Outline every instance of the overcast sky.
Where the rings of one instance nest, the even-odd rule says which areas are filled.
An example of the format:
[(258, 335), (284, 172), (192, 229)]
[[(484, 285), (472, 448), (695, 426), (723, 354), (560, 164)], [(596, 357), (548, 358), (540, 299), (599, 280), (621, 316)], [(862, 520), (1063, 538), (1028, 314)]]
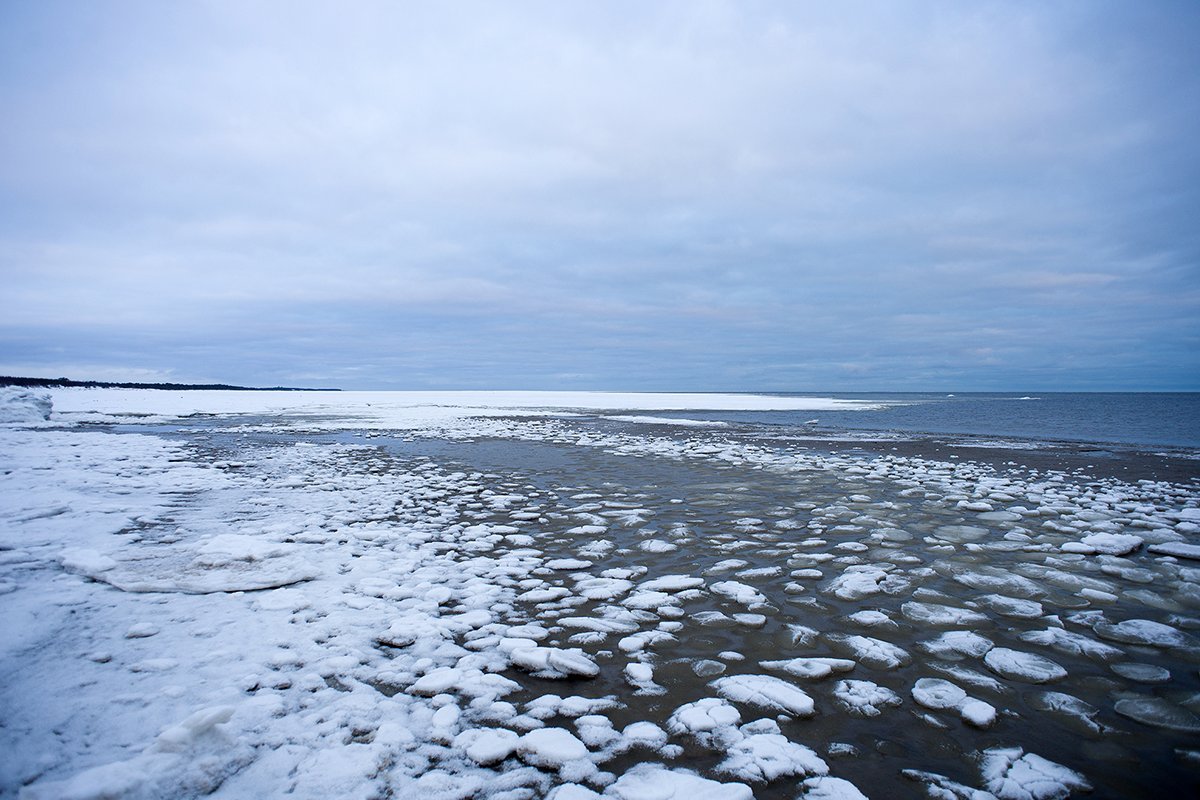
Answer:
[(27, 1), (0, 3), (0, 374), (383, 388), (747, 390), (1200, 389), (1200, 2), (536, 2), (490, 3)]

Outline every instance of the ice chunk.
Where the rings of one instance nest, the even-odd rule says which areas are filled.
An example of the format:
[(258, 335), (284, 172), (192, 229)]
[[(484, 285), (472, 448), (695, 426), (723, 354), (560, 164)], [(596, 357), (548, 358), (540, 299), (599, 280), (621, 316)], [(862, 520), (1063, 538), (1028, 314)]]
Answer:
[(602, 800), (602, 796), (588, 788), (576, 783), (569, 783), (557, 786), (546, 796), (548, 800)]
[(233, 706), (214, 706), (194, 713), (181, 722), (162, 731), (155, 740), (153, 748), (161, 752), (181, 752), (198, 738), (214, 730), (217, 725), (228, 722), (232, 717), (235, 710)]
[(680, 706), (672, 713), (667, 723), (668, 730), (672, 733), (678, 735), (686, 734), (696, 736), (704, 743), (731, 738), (729, 734), (737, 729), (735, 727), (741, 720), (740, 712), (733, 706), (723, 700), (716, 698), (705, 698), (700, 700)]
[(498, 763), (509, 757), (516, 749), (520, 736), (515, 732), (504, 729), (472, 729), (459, 734), (454, 741), (455, 745), (464, 749), (467, 756), (478, 765), (485, 766)]
[(866, 796), (855, 786), (847, 780), (829, 776), (818, 776), (805, 779), (800, 785), (803, 790), (800, 800), (867, 800)]
[(1111, 665), (1111, 669), (1117, 674), (1130, 680), (1146, 683), (1163, 683), (1171, 680), (1171, 674), (1168, 669), (1155, 665), (1130, 662), (1123, 662)]
[(715, 593), (738, 603), (748, 606), (766, 603), (766, 598), (755, 588), (745, 584), (734, 581), (724, 581), (711, 584), (710, 590)]
[(980, 767), (987, 789), (1001, 800), (1061, 800), (1074, 791), (1091, 791), (1092, 787), (1082, 774), (1016, 747), (1012, 748), (995, 748), (984, 751)]
[(563, 571), (574, 571), (585, 570), (594, 565), (593, 562), (584, 560), (567, 558), (552, 559), (545, 562), (545, 567), (552, 570)]
[(2, 387), (0, 391), (0, 424), (11, 425), (24, 425), (46, 421), (50, 418), (52, 411), (52, 399), (50, 393), (17, 387)]
[(744, 780), (755, 782), (765, 782), (792, 775), (823, 775), (828, 773), (828, 765), (809, 748), (790, 741), (780, 733), (757, 733), (741, 739), (727, 748), (725, 760), (716, 766), (716, 771)]
[(883, 591), (882, 582), (887, 579), (888, 574), (885, 570), (874, 567), (856, 569), (852, 567), (833, 580), (824, 590), (829, 593), (841, 599), (848, 600), (859, 600)]
[(705, 582), (702, 578), (680, 574), (663, 576), (641, 583), (638, 588), (644, 591), (674, 592), (703, 587)]
[(599, 668), (594, 661), (582, 651), (574, 649), (570, 650), (541, 646), (519, 648), (508, 654), (512, 664), (533, 674), (538, 677), (555, 678), (563, 678), (574, 675), (585, 677), (595, 677), (599, 672)]
[(880, 716), (883, 708), (902, 705), (902, 699), (892, 690), (869, 681), (857, 680), (841, 680), (834, 686), (834, 695), (842, 707), (847, 711), (858, 716), (869, 717)]
[(719, 678), (710, 683), (722, 697), (732, 701), (750, 704), (771, 710), (801, 716), (808, 716), (815, 713), (813, 701), (805, 692), (793, 685), (774, 677), (763, 675), (739, 675)]
[(1200, 544), (1189, 544), (1181, 542), (1163, 542), (1150, 545), (1147, 550), (1157, 555), (1162, 555), (1195, 560), (1200, 560)]
[(796, 677), (811, 679), (818, 679), (826, 677), (834, 672), (847, 672), (854, 668), (855, 664), (853, 660), (822, 657), (813, 657), (809, 658), (797, 658), (788, 660), (768, 661), (761, 661), (760, 665), (768, 669), (785, 672)]
[(914, 601), (908, 601), (901, 606), (901, 611), (904, 616), (915, 623), (943, 627), (964, 627), (978, 625), (987, 621), (986, 615), (967, 609), (939, 604)]
[(857, 661), (869, 667), (880, 669), (895, 669), (911, 663), (911, 657), (906, 651), (894, 644), (878, 639), (859, 635), (827, 634), (826, 636), (836, 648), (853, 655)]
[(60, 563), (68, 571), (90, 577), (94, 577), (117, 566), (117, 561), (94, 550), (81, 548), (69, 548), (63, 550), (59, 556)]
[(516, 745), (516, 750), (527, 762), (536, 766), (558, 768), (568, 762), (586, 758), (588, 754), (587, 746), (574, 735), (565, 729), (554, 727), (548, 727), (531, 731), (521, 736)]
[(994, 646), (992, 641), (975, 633), (967, 631), (947, 631), (936, 639), (920, 643), (920, 647), (934, 656), (941, 658), (949, 658), (967, 656), (976, 658), (981, 657)]
[(684, 770), (671, 770), (657, 764), (640, 764), (624, 772), (606, 791), (605, 795), (621, 800), (753, 800), (753, 793), (748, 785), (740, 783), (722, 783), (703, 778)]
[(1014, 598), (998, 594), (988, 594), (976, 598), (977, 602), (998, 614), (1010, 617), (1028, 619), (1038, 618), (1044, 614), (1043, 607), (1040, 602), (1032, 600)]
[(1082, 634), (1065, 630), (1061, 628), (1049, 628), (1039, 631), (1028, 631), (1018, 635), (1022, 641), (1047, 646), (1068, 655), (1083, 655), (1093, 658), (1104, 660), (1120, 657), (1125, 654), (1120, 649), (1096, 640)]
[(1147, 697), (1143, 698), (1130, 698), (1118, 700), (1114, 707), (1116, 712), (1121, 715), (1150, 726), (1192, 733), (1200, 733), (1200, 718), (1189, 711), (1162, 698)]
[(1037, 710), (1061, 714), (1071, 719), (1075, 725), (1090, 733), (1097, 734), (1103, 731), (1104, 727), (1095, 720), (1099, 712), (1097, 708), (1074, 696), (1058, 692), (1047, 691), (1034, 695), (1029, 704)]
[(959, 706), (959, 712), (962, 719), (969, 724), (978, 728), (986, 728), (991, 726), (995, 721), (997, 714), (995, 707), (988, 703), (974, 698), (968, 698)]
[(1140, 619), (1130, 619), (1115, 624), (1104, 621), (1097, 622), (1093, 627), (1097, 634), (1106, 639), (1133, 644), (1157, 646), (1167, 648), (1182, 646), (1187, 644), (1188, 638), (1176, 628), (1150, 620)]
[[(1079, 542), (1091, 552), (1107, 554), (1117, 556), (1124, 556), (1135, 551), (1144, 544), (1144, 540), (1139, 536), (1106, 532), (1098, 532), (1085, 536)], [(1064, 546), (1064, 550), (1068, 549)]]
[(1032, 683), (1047, 683), (1065, 678), (1068, 673), (1062, 666), (1046, 658), (1032, 654), (1000, 647), (995, 647), (984, 656), (984, 661), (988, 668), (1005, 678)]
[(259, 561), (287, 554), (292, 546), (257, 537), (238, 534), (220, 534), (210, 539), (198, 548), (200, 555), (196, 561), (207, 566), (221, 566), (233, 561)]
[(936, 773), (907, 769), (901, 772), (908, 779), (920, 782), (925, 784), (928, 796), (937, 800), (997, 800), (996, 796), (988, 792), (969, 787), (951, 780), (945, 776)]
[(914, 700), (919, 704), (927, 708), (938, 710), (956, 708), (966, 700), (966, 692), (959, 687), (943, 679), (923, 678), (917, 681), (911, 691)]

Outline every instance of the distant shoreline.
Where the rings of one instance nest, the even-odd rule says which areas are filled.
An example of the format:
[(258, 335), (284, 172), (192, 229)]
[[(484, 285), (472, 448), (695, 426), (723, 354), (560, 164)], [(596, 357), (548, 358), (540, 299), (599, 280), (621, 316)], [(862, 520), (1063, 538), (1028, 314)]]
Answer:
[(38, 388), (107, 388), (169, 390), (173, 391), (190, 390), (269, 391), (307, 392), (338, 392), (342, 389), (330, 388), (312, 388), (279, 386), (269, 387), (252, 387), (222, 384), (143, 383), (137, 382), (80, 381), (63, 378), (52, 379), (8, 376), (0, 376), (0, 386), (12, 386)]

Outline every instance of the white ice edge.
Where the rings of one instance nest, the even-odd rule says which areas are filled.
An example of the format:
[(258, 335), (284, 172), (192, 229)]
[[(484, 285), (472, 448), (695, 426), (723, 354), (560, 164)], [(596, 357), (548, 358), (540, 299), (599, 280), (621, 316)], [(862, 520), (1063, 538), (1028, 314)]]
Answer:
[(327, 416), (351, 418), (361, 424), (402, 427), (470, 416), (533, 415), (556, 411), (789, 411), (876, 410), (886, 407), (881, 403), (820, 397), (782, 397), (749, 394), (469, 391), (312, 392), (102, 389), (61, 388), (52, 390), (54, 413), (59, 419), (94, 418), (99, 415), (121, 415), (129, 422), (155, 422), (191, 414)]

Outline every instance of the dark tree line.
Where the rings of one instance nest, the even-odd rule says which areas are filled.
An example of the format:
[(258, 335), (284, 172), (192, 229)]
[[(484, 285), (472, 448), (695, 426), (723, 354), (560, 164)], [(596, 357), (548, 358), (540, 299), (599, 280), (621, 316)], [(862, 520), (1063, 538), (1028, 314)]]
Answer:
[(248, 387), (224, 384), (139, 383), (131, 382), (79, 381), (62, 378), (51, 379), (8, 376), (0, 376), (0, 386), (11, 386), (44, 388), (59, 387), (104, 388), (174, 390), (229, 390), (252, 391), (340, 391), (340, 389), (319, 389), (277, 386), (271, 387)]

